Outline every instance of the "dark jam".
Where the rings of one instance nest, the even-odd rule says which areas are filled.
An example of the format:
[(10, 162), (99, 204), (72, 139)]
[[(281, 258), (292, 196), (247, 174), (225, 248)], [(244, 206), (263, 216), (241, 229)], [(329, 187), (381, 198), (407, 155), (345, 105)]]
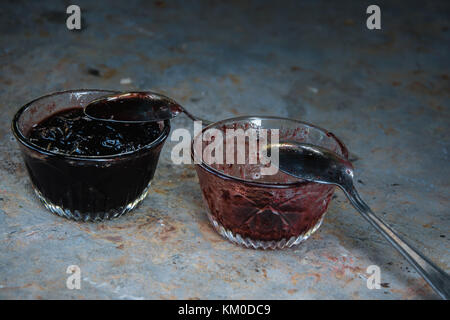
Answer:
[(155, 140), (161, 133), (160, 126), (154, 122), (146, 124), (125, 124), (112, 122), (93, 120), (87, 117), (84, 113), (82, 108), (73, 108), (61, 111), (40, 122), (31, 129), (29, 135), (29, 140), (34, 144), (49, 151), (70, 155), (81, 156), (104, 156), (131, 152), (139, 149)]
[[(161, 149), (170, 131), (170, 120), (145, 124), (126, 124), (93, 120), (85, 116), (82, 108), (73, 108), (58, 112), (45, 119), (30, 129), (27, 136), (32, 143), (53, 153), (45, 156), (40, 152), (25, 153), (25, 162), (35, 189), (41, 199), (50, 210), (62, 216), (85, 221), (101, 220), (119, 216), (135, 207), (145, 196), (155, 172)], [(99, 156), (99, 158), (89, 158), (85, 156)]]

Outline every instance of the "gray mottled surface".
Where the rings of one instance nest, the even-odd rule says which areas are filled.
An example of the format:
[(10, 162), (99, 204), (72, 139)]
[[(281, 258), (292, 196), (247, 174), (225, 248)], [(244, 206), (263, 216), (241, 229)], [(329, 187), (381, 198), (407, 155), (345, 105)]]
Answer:
[[(333, 201), (323, 225), (317, 233), (297, 248), (279, 251), (256, 251), (237, 247), (218, 236), (208, 224), (195, 171), (192, 166), (173, 166), (170, 161), (171, 142), (166, 143), (151, 194), (133, 214), (105, 223), (75, 223), (50, 214), (34, 196), (9, 125), (15, 111), (29, 100), (52, 91), (85, 87), (112, 89), (150, 89), (166, 93), (200, 116), (214, 120), (244, 114), (278, 115), (305, 120), (329, 129), (342, 138), (352, 152), (362, 195), (376, 212), (445, 270), (449, 270), (449, 187), (450, 117), (449, 94), (449, 6), (447, 1), (377, 2), (382, 8), (382, 31), (368, 31), (365, 26), (367, 1), (342, 3), (321, 1), (209, 2), (188, 5), (184, 2), (127, 0), (120, 5), (110, 1), (76, 1), (82, 8), (83, 28), (82, 32), (69, 32), (65, 26), (67, 1), (0, 1), (0, 298), (159, 298), (318, 299), (329, 298), (352, 299), (433, 299), (438, 298), (418, 275), (349, 205), (340, 191)], [(80, 265), (82, 272), (82, 290), (66, 290), (66, 267), (72, 264)], [(383, 285), (382, 290), (368, 290), (366, 286), (366, 267), (374, 264), (380, 266)], [(173, 122), (174, 128), (190, 126), (190, 122), (182, 116)], [(122, 78), (131, 78), (131, 84), (119, 84)], [(89, 74), (89, 68), (99, 70), (99, 75)]]

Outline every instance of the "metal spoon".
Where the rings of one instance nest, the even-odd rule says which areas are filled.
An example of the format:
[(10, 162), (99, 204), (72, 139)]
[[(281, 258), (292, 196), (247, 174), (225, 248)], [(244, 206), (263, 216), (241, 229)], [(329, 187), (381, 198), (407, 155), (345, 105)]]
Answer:
[(185, 109), (179, 104), (173, 100), (163, 95), (156, 93), (147, 91), (145, 92), (127, 92), (104, 96), (90, 102), (84, 109), (84, 113), (90, 118), (97, 120), (126, 123), (142, 123), (159, 121), (171, 119), (177, 116), (181, 112), (185, 113), (188, 117), (195, 121), (201, 121), (209, 125), (211, 122), (194, 116)]
[(287, 141), (267, 147), (279, 147), (279, 169), (284, 172), (290, 175), (305, 180), (325, 184), (332, 184), (341, 188), (351, 203), (369, 223), (383, 235), (414, 267), (417, 271), (442, 298), (448, 300), (450, 296), (450, 276), (417, 250), (404, 241), (398, 234), (381, 219), (376, 216), (365, 202), (360, 197), (355, 188), (353, 181), (353, 167), (351, 163), (330, 150), (310, 144)]

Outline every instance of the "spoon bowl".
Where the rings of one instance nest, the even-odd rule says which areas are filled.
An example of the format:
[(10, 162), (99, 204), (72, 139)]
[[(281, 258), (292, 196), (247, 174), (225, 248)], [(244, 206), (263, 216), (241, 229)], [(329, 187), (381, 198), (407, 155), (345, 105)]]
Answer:
[(101, 97), (90, 102), (84, 109), (86, 116), (92, 119), (104, 121), (126, 123), (135, 123), (139, 124), (158, 121), (169, 120), (177, 116), (181, 112), (185, 114), (193, 121), (202, 121), (205, 126), (213, 122), (196, 117), (190, 113), (178, 103), (172, 99), (168, 97), (158, 93), (147, 91), (138, 91), (136, 92), (127, 92), (109, 95)]
[(90, 118), (97, 120), (127, 123), (142, 123), (159, 121), (172, 119), (185, 110), (177, 102), (163, 95), (152, 92), (127, 92), (100, 97), (90, 102), (84, 109), (85, 114)]
[(278, 167), (282, 171), (288, 174), (300, 177), (304, 180), (316, 182), (324, 184), (334, 184), (338, 185), (349, 184), (353, 178), (353, 167), (350, 161), (325, 148), (316, 145), (291, 141), (281, 141), (278, 145), (280, 155)]

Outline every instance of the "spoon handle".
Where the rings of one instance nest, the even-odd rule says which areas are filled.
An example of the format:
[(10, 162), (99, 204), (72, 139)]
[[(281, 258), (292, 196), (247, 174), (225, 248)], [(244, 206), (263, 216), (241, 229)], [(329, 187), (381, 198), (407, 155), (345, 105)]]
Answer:
[(360, 197), (357, 191), (353, 185), (352, 185), (345, 188), (341, 187), (352, 204), (371, 225), (376, 229), (414, 266), (417, 271), (442, 298), (446, 300), (450, 299), (450, 276), (444, 271), (437, 266), (420, 252), (406, 242), (389, 226), (381, 219), (374, 214), (370, 208)]

